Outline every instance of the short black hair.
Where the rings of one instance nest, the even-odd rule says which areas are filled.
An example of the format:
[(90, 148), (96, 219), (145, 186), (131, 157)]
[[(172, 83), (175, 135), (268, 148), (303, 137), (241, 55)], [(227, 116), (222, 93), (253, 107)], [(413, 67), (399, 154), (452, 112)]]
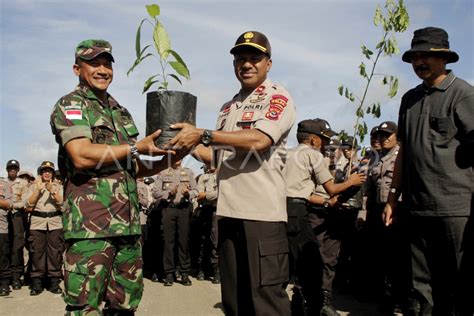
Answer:
[(296, 136), (297, 138), (298, 143), (302, 143), (310, 138), (310, 137), (315, 134), (312, 134), (304, 132), (298, 132)]

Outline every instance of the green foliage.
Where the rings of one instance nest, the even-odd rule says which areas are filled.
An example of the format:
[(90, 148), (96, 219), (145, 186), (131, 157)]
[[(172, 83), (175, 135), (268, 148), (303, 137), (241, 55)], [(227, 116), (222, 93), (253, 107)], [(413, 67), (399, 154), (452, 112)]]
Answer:
[[(171, 49), (171, 45), (169, 36), (161, 22), (157, 18), (161, 12), (160, 8), (157, 4), (145, 5), (149, 17), (142, 20), (139, 25), (136, 34), (135, 45), (136, 59), (133, 64), (127, 72), (127, 76), (140, 64), (147, 58), (151, 56), (157, 57), (161, 67), (161, 73), (155, 74), (148, 78), (144, 84), (143, 93), (147, 92), (153, 84), (158, 83), (158, 90), (167, 90), (168, 86), (168, 77), (172, 78), (180, 84), (182, 84), (180, 77), (189, 80), (190, 78), (190, 73), (186, 64), (177, 52)], [(141, 49), (141, 37), (142, 27), (145, 22), (149, 23), (153, 27), (152, 37), (154, 52), (148, 52), (148, 49), (153, 45), (147, 45)], [(176, 73), (176, 74), (166, 72), (168, 64)], [(171, 55), (173, 59), (169, 60)]]
[[(384, 8), (377, 5), (373, 21), (375, 26), (382, 28), (382, 37), (373, 50), (369, 49), (365, 44), (361, 44), (361, 51), (363, 56), (370, 61), (371, 65), (366, 65), (365, 61), (359, 64), (359, 75), (366, 80), (366, 85), (363, 94), (361, 98), (357, 97), (351, 90), (343, 85), (338, 86), (338, 93), (345, 98), (356, 105), (356, 121), (354, 125), (354, 139), (358, 135), (362, 143), (368, 130), (366, 123), (362, 120), (366, 114), (371, 114), (378, 119), (381, 115), (381, 106), (379, 101), (369, 106), (364, 104), (369, 88), (374, 76), (379, 76), (375, 72), (376, 67), (382, 56), (390, 57), (395, 54), (399, 54), (400, 51), (394, 34), (404, 32), (408, 28), (409, 22), (409, 16), (406, 8), (402, 0), (394, 1), (396, 0), (386, 0)], [(382, 80), (382, 85), (388, 85), (388, 91), (387, 95), (392, 99), (397, 94), (399, 83), (398, 77), (389, 75), (385, 75)]]

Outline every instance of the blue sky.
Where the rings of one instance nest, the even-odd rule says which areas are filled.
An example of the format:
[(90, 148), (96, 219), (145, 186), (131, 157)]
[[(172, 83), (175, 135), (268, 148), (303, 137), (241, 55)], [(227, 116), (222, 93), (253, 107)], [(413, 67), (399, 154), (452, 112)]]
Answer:
[[(214, 128), (218, 108), (238, 91), (239, 85), (233, 74), (232, 59), (229, 51), (239, 34), (248, 30), (257, 30), (267, 34), (272, 45), (273, 63), (269, 78), (286, 86), (294, 98), (297, 108), (297, 120), (319, 117), (327, 119), (335, 130), (352, 129), (355, 107), (337, 94), (339, 84), (349, 85), (356, 94), (362, 94), (363, 81), (358, 74), (358, 65), (363, 59), (359, 49), (362, 42), (371, 49), (381, 37), (381, 31), (372, 24), (375, 6), (385, 2), (373, 0), (270, 0), (257, 1), (203, 0), (164, 0), (158, 2), (162, 12), (161, 20), (170, 35), (172, 47), (183, 57), (191, 71), (191, 79), (180, 86), (171, 83), (171, 89), (188, 91), (198, 97), (197, 126)], [(108, 91), (132, 113), (143, 138), (145, 130), (145, 95), (141, 94), (143, 82), (151, 75), (158, 72), (158, 64), (150, 59), (127, 78), (126, 72), (134, 60), (135, 31), (140, 20), (146, 16), (145, 5), (153, 2), (137, 0), (67, 0), (17, 0), (1, 1), (0, 62), (0, 175), (5, 176), (4, 165), (8, 159), (17, 158), (25, 170), (34, 171), (43, 160), (56, 161), (57, 147), (49, 127), (49, 115), (55, 102), (73, 89), (77, 82), (72, 70), (75, 45), (85, 38), (104, 38), (112, 43), (115, 60), (114, 81)], [(460, 54), (460, 62), (448, 66), (460, 77), (474, 85), (474, 5), (472, 0), (407, 0), (411, 22), (408, 30), (397, 37), (401, 52), (408, 50), (414, 30), (428, 26), (437, 26), (446, 29), (450, 36), (451, 48)], [(386, 90), (377, 84), (373, 86), (368, 101), (380, 100), (382, 104), (382, 116), (379, 120), (367, 119), (369, 127), (383, 120), (396, 120), (400, 97), (405, 92), (419, 83), (409, 64), (403, 63), (400, 55), (381, 60), (378, 72), (396, 75), (400, 80), (399, 94), (391, 100), (385, 97)], [(294, 128), (289, 139), (290, 147), (296, 143)], [(188, 165), (197, 170), (198, 163), (189, 160)], [(141, 42), (151, 37), (147, 32)]]

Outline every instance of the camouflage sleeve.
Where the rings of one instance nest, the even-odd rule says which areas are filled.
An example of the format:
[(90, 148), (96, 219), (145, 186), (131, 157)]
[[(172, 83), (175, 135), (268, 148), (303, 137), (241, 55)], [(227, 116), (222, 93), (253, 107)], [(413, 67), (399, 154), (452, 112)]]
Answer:
[(51, 125), (53, 132), (57, 138), (57, 142), (63, 146), (73, 139), (86, 137), (85, 138), (93, 139), (88, 118), (86, 102), (82, 96), (76, 93), (72, 93), (60, 99), (56, 104), (51, 115)]
[(189, 194), (189, 198), (192, 199), (196, 198), (199, 194), (199, 192), (194, 174), (191, 169), (187, 169), (188, 176), (190, 180), (189, 185), (190, 185)]

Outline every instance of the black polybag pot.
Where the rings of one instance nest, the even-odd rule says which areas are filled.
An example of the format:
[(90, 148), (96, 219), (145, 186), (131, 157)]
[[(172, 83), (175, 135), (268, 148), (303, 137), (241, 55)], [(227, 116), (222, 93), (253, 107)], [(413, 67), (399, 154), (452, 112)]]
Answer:
[(180, 130), (171, 130), (170, 125), (183, 122), (195, 125), (196, 123), (196, 111), (197, 97), (187, 92), (175, 91), (155, 91), (147, 93), (146, 116), (146, 135), (149, 135), (158, 129), (162, 130), (161, 134), (155, 142), (156, 146), (163, 148)]

